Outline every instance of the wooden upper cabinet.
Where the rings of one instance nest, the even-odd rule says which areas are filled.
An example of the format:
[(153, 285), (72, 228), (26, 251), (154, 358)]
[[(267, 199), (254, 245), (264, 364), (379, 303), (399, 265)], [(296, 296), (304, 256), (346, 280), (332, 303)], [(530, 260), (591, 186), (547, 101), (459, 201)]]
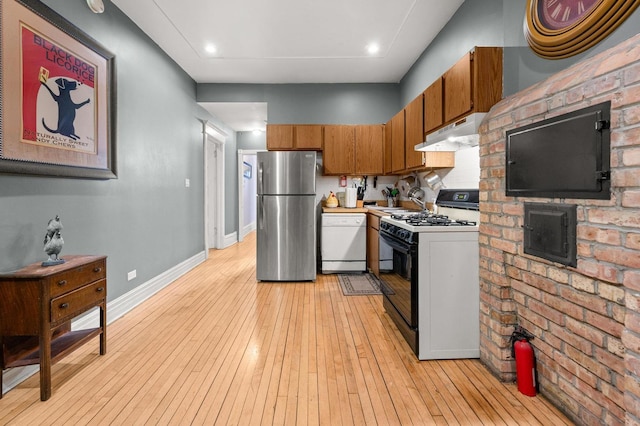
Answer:
[(422, 94), (417, 97), (405, 107), (405, 169), (412, 169), (423, 165), (423, 158), (422, 153), (414, 149), (415, 145), (422, 142), (424, 138), (423, 121), (424, 117), (423, 108), (424, 103)]
[(355, 126), (345, 125), (324, 125), (323, 152), (323, 173), (326, 175), (344, 175), (353, 174), (355, 167)]
[(324, 130), (323, 162), (325, 175), (383, 175), (384, 131), (383, 125), (325, 125)]
[(443, 81), (442, 77), (434, 81), (424, 92), (424, 129), (425, 135), (442, 125), (444, 121), (443, 100)]
[(293, 149), (293, 125), (272, 124), (268, 124), (266, 131), (266, 141), (268, 150), (289, 150)]
[(472, 65), (473, 55), (468, 53), (463, 57), (443, 75), (444, 85), (444, 118), (445, 122), (452, 120), (470, 111), (473, 107), (472, 92)]
[(381, 125), (359, 125), (355, 127), (355, 169), (354, 173), (357, 175), (380, 175), (384, 173), (384, 127)]
[(389, 120), (384, 127), (384, 162), (383, 171), (385, 175), (392, 173), (392, 120)]
[(478, 47), (463, 57), (442, 76), (443, 82), (444, 123), (447, 124), (471, 112), (486, 112), (502, 98), (502, 83), (503, 67), (502, 48), (496, 47)]
[(392, 172), (399, 172), (405, 169), (405, 122), (404, 118), (405, 110), (403, 109), (394, 116), (391, 120), (391, 154)]
[(322, 139), (323, 125), (301, 125), (278, 124), (267, 125), (267, 150), (322, 150)]
[(322, 150), (323, 136), (323, 125), (294, 125), (294, 149), (299, 150), (314, 150), (318, 151)]
[(474, 112), (487, 112), (497, 103), (502, 99), (503, 93), (503, 48), (497, 47), (476, 47), (473, 60), (473, 78), (474, 84), (473, 88), (474, 104)]

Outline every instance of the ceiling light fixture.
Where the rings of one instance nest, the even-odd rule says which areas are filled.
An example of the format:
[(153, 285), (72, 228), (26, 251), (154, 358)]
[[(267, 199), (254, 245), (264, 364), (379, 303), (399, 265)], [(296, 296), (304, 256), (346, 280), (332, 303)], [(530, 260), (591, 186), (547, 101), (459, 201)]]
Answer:
[(367, 52), (371, 55), (377, 54), (378, 53), (380, 49), (379, 45), (375, 43), (372, 43), (367, 46)]
[(212, 44), (209, 44), (205, 46), (205, 51), (209, 54), (215, 54), (217, 51), (216, 46)]
[(104, 11), (104, 4), (102, 0), (86, 0), (88, 5), (91, 10), (92, 11), (97, 14), (105, 12)]
[(253, 135), (257, 136), (261, 134), (262, 132), (262, 130), (258, 129), (254, 129), (253, 131)]

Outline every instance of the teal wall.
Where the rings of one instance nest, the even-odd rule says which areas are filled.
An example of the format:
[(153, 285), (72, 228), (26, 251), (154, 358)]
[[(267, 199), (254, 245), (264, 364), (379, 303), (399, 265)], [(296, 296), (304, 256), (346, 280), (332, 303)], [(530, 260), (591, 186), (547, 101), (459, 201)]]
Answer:
[(298, 124), (367, 124), (384, 123), (401, 107), (397, 84), (202, 84), (198, 84), (197, 91), (198, 102), (268, 102), (268, 123), (273, 124), (293, 123)]
[[(595, 48), (575, 57), (560, 61), (543, 60), (530, 52), (522, 34), (522, 22), (526, 0), (466, 0), (449, 23), (398, 84), (309, 84), (305, 85), (197, 84), (108, 0), (104, 15), (90, 13), (84, 0), (44, 0), (50, 6), (115, 54), (117, 73), (117, 147), (118, 179), (105, 181), (12, 175), (0, 175), (0, 271), (9, 271), (43, 259), (42, 242), (47, 221), (58, 213), (63, 218), (65, 245), (62, 254), (81, 253), (109, 255), (109, 300), (119, 296), (204, 250), (203, 208), (204, 202), (202, 120), (210, 120), (229, 135), (225, 149), (225, 234), (237, 232), (237, 149), (260, 149), (265, 141), (250, 140), (248, 135), (238, 135), (199, 106), (196, 102), (268, 102), (268, 118), (271, 123), (384, 123), (474, 45), (501, 45), (505, 47), (505, 94), (510, 94), (537, 82), (585, 57), (598, 53), (637, 33), (640, 28), (640, 10), (636, 11), (622, 26)], [(126, 279), (127, 271), (137, 269), (138, 277), (129, 283)], [(191, 188), (185, 188), (185, 178), (190, 178)]]
[[(47, 259), (43, 249), (43, 239), (48, 220), (58, 214), (62, 219), (65, 244), (61, 254), (100, 254), (108, 256), (109, 301), (204, 250), (203, 144), (201, 119), (212, 118), (195, 103), (196, 84), (108, 0), (103, 15), (91, 13), (84, 0), (48, 0), (44, 2), (115, 54), (117, 74), (116, 134), (118, 179), (101, 181), (17, 175), (0, 175), (0, 271), (11, 271), (30, 263)], [(137, 269), (137, 279), (127, 282), (127, 272)], [(191, 188), (185, 188), (185, 178), (190, 178)], [(16, 106), (2, 105), (8, 109)]]

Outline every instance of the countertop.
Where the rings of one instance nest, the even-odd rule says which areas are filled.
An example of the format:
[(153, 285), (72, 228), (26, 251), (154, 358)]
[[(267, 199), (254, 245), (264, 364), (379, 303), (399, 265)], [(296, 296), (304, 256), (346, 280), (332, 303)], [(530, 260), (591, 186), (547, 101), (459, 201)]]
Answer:
[[(332, 208), (324, 206), (322, 208), (322, 213), (371, 213), (375, 215), (380, 217), (389, 216), (391, 213), (380, 210), (380, 208), (368, 208), (366, 206), (359, 208), (358, 207), (354, 208), (338, 207)], [(419, 212), (411, 202), (401, 202), (401, 207), (405, 208), (408, 210), (414, 210), (417, 212)]]
[(335, 207), (333, 208), (329, 207), (323, 207), (322, 210), (323, 213), (367, 213), (369, 210), (365, 207), (361, 208), (357, 208)]

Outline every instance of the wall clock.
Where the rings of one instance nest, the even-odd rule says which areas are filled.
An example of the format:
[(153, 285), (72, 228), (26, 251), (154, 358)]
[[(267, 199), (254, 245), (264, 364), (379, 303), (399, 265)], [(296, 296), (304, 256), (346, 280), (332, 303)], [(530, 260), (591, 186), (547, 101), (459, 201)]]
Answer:
[(640, 4), (640, 0), (527, 0), (527, 6), (524, 27), (525, 36), (529, 44), (536, 54), (545, 58), (556, 59), (569, 57), (588, 49), (596, 44), (618, 27)]

